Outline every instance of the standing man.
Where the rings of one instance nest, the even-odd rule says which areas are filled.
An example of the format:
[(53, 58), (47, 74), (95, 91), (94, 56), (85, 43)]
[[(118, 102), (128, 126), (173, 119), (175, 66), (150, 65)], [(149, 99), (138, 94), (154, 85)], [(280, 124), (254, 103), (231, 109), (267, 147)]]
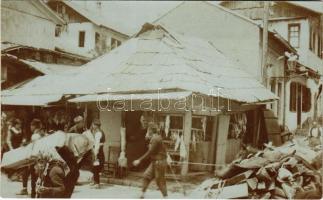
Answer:
[(84, 120), (82, 116), (78, 116), (73, 119), (75, 120), (73, 120), (75, 124), (73, 124), (75, 125), (71, 127), (68, 132), (71, 133), (77, 133), (82, 134), (84, 131)]
[(166, 154), (166, 150), (163, 144), (163, 140), (160, 134), (157, 129), (157, 127), (151, 127), (147, 136), (150, 140), (149, 147), (148, 151), (141, 157), (133, 162), (133, 166), (138, 166), (142, 161), (150, 157), (151, 161), (150, 165), (148, 167), (144, 173), (144, 176), (142, 189), (142, 193), (140, 198), (144, 198), (144, 195), (151, 181), (155, 178), (157, 185), (165, 199), (168, 195), (167, 192), (167, 188), (166, 184), (165, 175), (167, 164), (166, 158), (167, 158)]
[(94, 119), (91, 125), (91, 128), (83, 133), (89, 140), (92, 146), (93, 155), (94, 159), (92, 170), (94, 183), (93, 184), (96, 189), (100, 189), (100, 173), (102, 170), (104, 166), (104, 155), (103, 146), (105, 142), (105, 136), (103, 132), (100, 128), (101, 124), (99, 119)]
[[(34, 166), (33, 165), (31, 166), (27, 166), (24, 170), (24, 172), (22, 178), (23, 189), (16, 195), (28, 195), (27, 187), (28, 183), (28, 179), (30, 175), (31, 177), (31, 198), (35, 198), (36, 194), (36, 192), (35, 190), (37, 177), (34, 170)], [(42, 124), (40, 120), (38, 119), (33, 119), (30, 125), (30, 129), (32, 133), (31, 140), (31, 142), (33, 142), (39, 139), (44, 136), (44, 132), (42, 129)]]
[(321, 139), (322, 141), (323, 132), (322, 134), (321, 129), (316, 121), (313, 121), (312, 127), (310, 128), (308, 136), (309, 140), (309, 143), (311, 147), (315, 147), (321, 144), (322, 144), (322, 143)]
[(22, 128), (22, 124), (20, 120), (18, 119), (14, 119), (11, 126), (9, 127), (8, 132), (7, 138), (7, 142), (9, 149), (10, 150), (15, 149), (21, 146), (23, 138)]

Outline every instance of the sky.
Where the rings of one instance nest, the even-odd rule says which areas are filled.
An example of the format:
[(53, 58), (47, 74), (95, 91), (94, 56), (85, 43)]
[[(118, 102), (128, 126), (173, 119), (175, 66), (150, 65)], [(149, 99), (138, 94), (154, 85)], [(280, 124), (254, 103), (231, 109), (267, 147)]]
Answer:
[(180, 1), (118, 1), (102, 1), (101, 8), (102, 9), (98, 9), (96, 1), (74, 1), (72, 2), (82, 6), (90, 11), (102, 16), (105, 21), (109, 24), (119, 30), (123, 30), (123, 32), (127, 32), (133, 34), (139, 31), (142, 25), (147, 22), (151, 22), (155, 20), (159, 17), (167, 12), (181, 3)]
[[(72, 0), (72, 2), (79, 5), (103, 19), (107, 23), (103, 23), (114, 29), (127, 34), (130, 36), (134, 34), (139, 31), (142, 25), (147, 22), (152, 22), (180, 4), (183, 1), (101, 1), (101, 7), (99, 10), (97, 4), (98, 1), (86, 1)], [(295, 4), (304, 6), (310, 8), (314, 10), (323, 10), (323, 3), (319, 2), (306, 2), (294, 2)], [(214, 4), (219, 4), (221, 1), (208, 1)]]

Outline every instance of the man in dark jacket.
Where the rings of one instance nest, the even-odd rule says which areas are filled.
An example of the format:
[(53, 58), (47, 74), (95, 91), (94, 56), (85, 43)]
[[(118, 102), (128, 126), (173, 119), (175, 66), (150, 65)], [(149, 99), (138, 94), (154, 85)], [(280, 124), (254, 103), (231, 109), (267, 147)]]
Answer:
[[(16, 195), (28, 195), (27, 187), (28, 183), (29, 175), (31, 178), (31, 198), (35, 198), (36, 193), (35, 188), (36, 180), (37, 178), (35, 172), (33, 164), (32, 166), (28, 166), (24, 168), (22, 178), (23, 189)], [(33, 119), (30, 125), (30, 129), (32, 133), (31, 140), (31, 142), (34, 142), (42, 137), (44, 133), (42, 131), (42, 122), (38, 119)]]
[(151, 129), (150, 127), (150, 134), (148, 134), (148, 137), (151, 137), (148, 151), (141, 157), (133, 162), (134, 167), (135, 166), (139, 165), (142, 161), (150, 157), (151, 161), (150, 165), (148, 167), (144, 173), (144, 177), (143, 181), (142, 192), (141, 198), (144, 198), (144, 195), (151, 181), (155, 178), (157, 185), (161, 192), (163, 196), (163, 197), (167, 197), (167, 190), (165, 176), (166, 169), (167, 165), (166, 158), (166, 150), (163, 144), (163, 140), (156, 127), (152, 127)]
[(50, 160), (50, 158), (40, 156), (37, 160), (36, 164), (35, 165), (35, 171), (38, 177), (37, 184), (37, 190), (36, 190), (38, 199), (39, 198), (63, 198), (65, 193), (65, 176), (64, 165), (65, 164), (60, 161), (56, 160)]
[(82, 160), (88, 153), (90, 149), (89, 146), (89, 142), (87, 138), (85, 136), (81, 135), (77, 135), (69, 138), (63, 147), (56, 147), (56, 149), (58, 153), (66, 163), (70, 169), (68, 174), (66, 175), (65, 182), (65, 191), (64, 198), (71, 198), (73, 192), (78, 179), (80, 174), (79, 170), (82, 164)]

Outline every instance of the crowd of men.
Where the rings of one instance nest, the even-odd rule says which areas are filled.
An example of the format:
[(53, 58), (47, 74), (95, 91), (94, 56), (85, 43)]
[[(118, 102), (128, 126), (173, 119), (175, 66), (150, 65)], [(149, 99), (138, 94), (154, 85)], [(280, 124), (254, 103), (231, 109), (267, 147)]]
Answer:
[[(62, 197), (67, 198), (71, 197), (75, 186), (79, 177), (79, 169), (83, 166), (88, 164), (93, 174), (93, 184), (94, 188), (100, 188), (100, 173), (103, 169), (104, 163), (104, 155), (103, 146), (105, 142), (105, 135), (100, 128), (101, 124), (98, 118), (93, 119), (91, 126), (87, 130), (82, 116), (76, 116), (71, 124), (64, 115), (56, 114), (54, 118), (49, 120), (43, 121), (35, 117), (29, 124), (29, 130), (26, 130), (26, 124), (23, 124), (22, 120), (16, 117), (7, 118), (6, 116), (2, 115), (1, 125), (2, 129), (2, 136), (5, 135), (5, 142), (2, 143), (2, 158), (4, 153), (29, 144), (57, 131), (62, 131), (67, 134), (74, 133), (79, 133), (80, 137), (74, 141), (73, 145), (66, 144), (62, 147), (56, 147), (57, 152), (65, 162), (63, 162), (41, 152), (37, 157), (33, 158), (34, 162), (28, 166), (24, 166), (14, 171), (6, 171), (9, 178), (14, 174), (22, 171), (22, 189), (16, 195), (28, 195), (28, 181), (30, 176), (31, 189), (30, 193), (32, 198), (48, 198), (53, 197), (58, 198)], [(87, 143), (91, 150), (82, 151), (82, 143)], [(25, 132), (30, 131), (31, 135), (30, 138)]]
[[(94, 118), (89, 129), (86, 128), (83, 117), (79, 115), (73, 118), (72, 123), (68, 119), (67, 115), (58, 114), (56, 113), (53, 118), (49, 117), (42, 121), (36, 117), (31, 121), (27, 130), (25, 123), (23, 127), (22, 121), (16, 117), (7, 118), (3, 117), (1, 123), (6, 128), (2, 128), (2, 134), (6, 135), (6, 141), (2, 146), (2, 153), (27, 145), (58, 131), (63, 131), (64, 134), (73, 134), (77, 136), (72, 142), (65, 142), (63, 146), (57, 146), (56, 149), (62, 160), (55, 159), (50, 156), (43, 153), (39, 154), (30, 165), (20, 167), (20, 171), (23, 171), (22, 176), (22, 189), (16, 195), (28, 195), (28, 181), (30, 176), (31, 198), (71, 198), (71, 197), (80, 175), (79, 171), (82, 166), (89, 165), (93, 174), (93, 181), (91, 184), (96, 189), (100, 188), (100, 172), (102, 172), (104, 165), (104, 155), (103, 146), (106, 140), (104, 132), (100, 129), (101, 123), (99, 119)], [(152, 126), (147, 130), (146, 139), (150, 141), (148, 151), (142, 156), (132, 163), (133, 166), (137, 166), (145, 160), (150, 160), (150, 164), (144, 173), (141, 198), (143, 198), (146, 191), (151, 181), (155, 179), (163, 197), (168, 197), (165, 176), (167, 165), (166, 157), (168, 157), (163, 143), (163, 139), (157, 127)], [(26, 131), (31, 131), (31, 137), (26, 137)], [(13, 173), (8, 173), (9, 177)], [(146, 127), (146, 125), (141, 126)]]

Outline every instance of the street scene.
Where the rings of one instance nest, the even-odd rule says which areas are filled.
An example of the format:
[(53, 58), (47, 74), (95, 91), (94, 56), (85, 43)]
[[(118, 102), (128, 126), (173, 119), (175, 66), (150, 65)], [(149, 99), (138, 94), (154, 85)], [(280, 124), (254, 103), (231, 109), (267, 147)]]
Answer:
[(179, 199), (322, 199), (323, 125), (323, 3), (318, 1), (98, 1), (53, 0), (1, 0), (1, 198), (62, 198), (161, 199), (166, 198)]

